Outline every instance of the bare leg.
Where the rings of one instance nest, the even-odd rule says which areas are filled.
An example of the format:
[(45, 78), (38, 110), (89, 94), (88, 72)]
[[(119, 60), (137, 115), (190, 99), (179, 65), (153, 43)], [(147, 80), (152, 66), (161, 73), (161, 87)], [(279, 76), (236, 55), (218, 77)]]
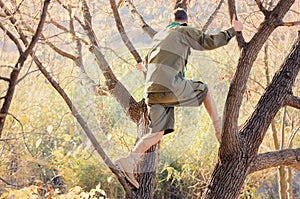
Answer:
[(137, 142), (132, 151), (132, 153), (144, 154), (150, 147), (159, 142), (162, 138), (164, 134), (164, 131), (159, 131), (161, 132), (147, 134), (144, 136)]
[(222, 128), (221, 118), (220, 118), (214, 101), (211, 95), (210, 90), (208, 87), (208, 91), (206, 96), (203, 102), (206, 110), (209, 116), (210, 117), (214, 127), (216, 136), (219, 142), (220, 142), (221, 138), (221, 134)]

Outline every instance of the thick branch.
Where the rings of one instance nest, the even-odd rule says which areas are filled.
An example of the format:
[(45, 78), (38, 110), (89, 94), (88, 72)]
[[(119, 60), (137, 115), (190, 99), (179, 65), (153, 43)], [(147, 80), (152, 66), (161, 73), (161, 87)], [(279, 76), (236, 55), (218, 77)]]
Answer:
[(101, 51), (100, 51), (96, 36), (93, 30), (91, 25), (91, 21), (92, 21), (88, 6), (84, 0), (82, 0), (83, 7), (82, 5), (85, 24), (84, 28), (92, 44), (90, 51), (95, 55), (97, 63), (104, 76), (106, 80), (106, 85), (109, 90), (111, 94), (118, 102), (121, 106), (128, 117), (134, 122), (138, 124), (142, 115), (142, 107), (135, 100), (121, 82), (118, 81)]
[(115, 0), (110, 0), (111, 10), (112, 8), (113, 13), (117, 28), (124, 43), (128, 49), (135, 59), (137, 63), (142, 62), (142, 60), (140, 56), (136, 50), (128, 37), (126, 33), (119, 14), (117, 6)]
[[(236, 128), (239, 115), (240, 108), (242, 104), (243, 96), (245, 92), (247, 83), (253, 64), (257, 57), (260, 51), (264, 44), (272, 33), (278, 26), (278, 22), (281, 21), (284, 16), (289, 10), (289, 9), (293, 4), (296, 0), (281, 0), (277, 5), (269, 16), (261, 24), (256, 34), (252, 38), (244, 49), (242, 50), (235, 74), (230, 86), (225, 105), (223, 118), (226, 125), (224, 125), (222, 139), (220, 154), (226, 154), (230, 156), (233, 149), (239, 151), (239, 147), (233, 143), (238, 143), (236, 136), (238, 137)], [(230, 15), (235, 11), (234, 3), (236, 2), (233, 0), (229, 0)], [(258, 124), (253, 121), (248, 120), (244, 127), (246, 128), (247, 124)], [(266, 123), (260, 127), (262, 131), (266, 131), (266, 127), (267, 123)], [(242, 144), (252, 143), (248, 141), (242, 140)], [(260, 116), (258, 115), (256, 116), (260, 119), (267, 119)], [(246, 146), (245, 153), (248, 150)], [(257, 109), (260, 114), (261, 110)], [(249, 130), (252, 128), (248, 126)], [(251, 138), (257, 137), (256, 135)], [(266, 113), (262, 113), (263, 116)], [(257, 118), (254, 119), (257, 121)], [(267, 121), (270, 122), (271, 120)]]
[(300, 171), (300, 148), (296, 148), (298, 149), (288, 149), (277, 151), (269, 152), (261, 154), (258, 154), (254, 160), (251, 164), (248, 171), (248, 174), (254, 173), (254, 172), (266, 169), (273, 167), (282, 166), (290, 166)]
[(125, 3), (129, 10), (130, 10), (131, 14), (132, 17), (139, 27), (140, 26), (152, 39), (154, 36), (157, 32), (148, 25), (144, 20), (141, 15), (140, 15), (135, 7), (131, 1), (132, 0), (125, 0)]
[(262, 142), (268, 127), (276, 115), (279, 110), (286, 105), (287, 99), (291, 94), (292, 88), (300, 69), (298, 66), (300, 62), (300, 34), (292, 47), (290, 54), (286, 58), (279, 71), (276, 73), (268, 87), (266, 88), (265, 93), (260, 99), (253, 113), (246, 123), (243, 130), (242, 129), (241, 135), (246, 137), (244, 145), (247, 145), (247, 153), (250, 154), (248, 158), (254, 158), (258, 151), (259, 147)]
[(287, 96), (286, 103), (286, 105), (293, 107), (297, 109), (300, 109), (300, 98), (292, 95), (288, 95), (290, 96)]
[(7, 81), (5, 82), (10, 82), (10, 79), (9, 78), (0, 76), (0, 80)]

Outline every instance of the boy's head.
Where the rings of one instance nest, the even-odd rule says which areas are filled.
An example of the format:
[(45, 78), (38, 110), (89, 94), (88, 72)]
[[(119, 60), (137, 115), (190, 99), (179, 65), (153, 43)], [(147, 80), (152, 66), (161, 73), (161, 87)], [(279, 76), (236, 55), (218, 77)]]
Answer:
[(174, 10), (171, 17), (171, 21), (173, 21), (181, 23), (187, 23), (188, 21), (188, 16), (185, 10), (181, 8), (178, 8)]

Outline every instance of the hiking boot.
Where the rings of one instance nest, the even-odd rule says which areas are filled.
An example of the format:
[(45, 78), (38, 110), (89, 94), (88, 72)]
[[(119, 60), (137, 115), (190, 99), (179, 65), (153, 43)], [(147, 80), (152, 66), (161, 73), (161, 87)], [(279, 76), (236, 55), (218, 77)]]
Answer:
[(115, 161), (115, 166), (119, 168), (121, 172), (128, 181), (129, 182), (137, 189), (139, 189), (139, 184), (134, 175), (136, 167), (136, 163), (134, 159), (129, 156), (126, 158), (121, 158)]

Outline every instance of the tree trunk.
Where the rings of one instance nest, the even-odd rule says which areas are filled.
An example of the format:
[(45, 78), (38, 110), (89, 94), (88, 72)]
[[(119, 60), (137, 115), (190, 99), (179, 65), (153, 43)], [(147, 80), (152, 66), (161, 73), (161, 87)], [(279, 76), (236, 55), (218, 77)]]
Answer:
[[(251, 117), (246, 122), (240, 132), (226, 132), (236, 135), (236, 142), (231, 144), (234, 146), (231, 151), (226, 151), (227, 147), (222, 147), (223, 143), (223, 139), (219, 151), (219, 160), (214, 170), (207, 188), (202, 198), (205, 199), (219, 198), (228, 199), (238, 198), (240, 189), (241, 189), (248, 172), (249, 166), (256, 156), (260, 145), (262, 142), (268, 127), (281, 107), (287, 105), (289, 99), (292, 94), (292, 86), (300, 70), (300, 36), (299, 36), (290, 54), (285, 61), (278, 73), (276, 73), (272, 81), (259, 101)], [(226, 146), (229, 143), (225, 143)]]
[(211, 180), (202, 199), (227, 199), (238, 198), (240, 192), (240, 188), (241, 188), (246, 177), (247, 172), (245, 168), (247, 168), (248, 167), (244, 164), (246, 163), (243, 157), (241, 156), (235, 155), (228, 159), (224, 161), (218, 161), (218, 162), (213, 173), (212, 172)]
[(287, 169), (287, 180), (286, 178), (287, 184), (287, 198), (289, 199), (293, 199), (293, 185), (292, 187), (293, 183), (293, 178), (292, 169), (293, 168), (289, 167)]
[[(278, 169), (278, 174), (279, 192), (279, 198), (282, 199), (286, 199), (286, 181), (285, 176), (286, 178), (285, 166), (280, 166)], [(281, 125), (281, 138), (280, 149), (282, 150), (284, 146), (284, 139), (285, 135), (284, 133), (285, 125), (286, 111), (286, 107), (284, 107), (283, 111), (283, 115)]]

